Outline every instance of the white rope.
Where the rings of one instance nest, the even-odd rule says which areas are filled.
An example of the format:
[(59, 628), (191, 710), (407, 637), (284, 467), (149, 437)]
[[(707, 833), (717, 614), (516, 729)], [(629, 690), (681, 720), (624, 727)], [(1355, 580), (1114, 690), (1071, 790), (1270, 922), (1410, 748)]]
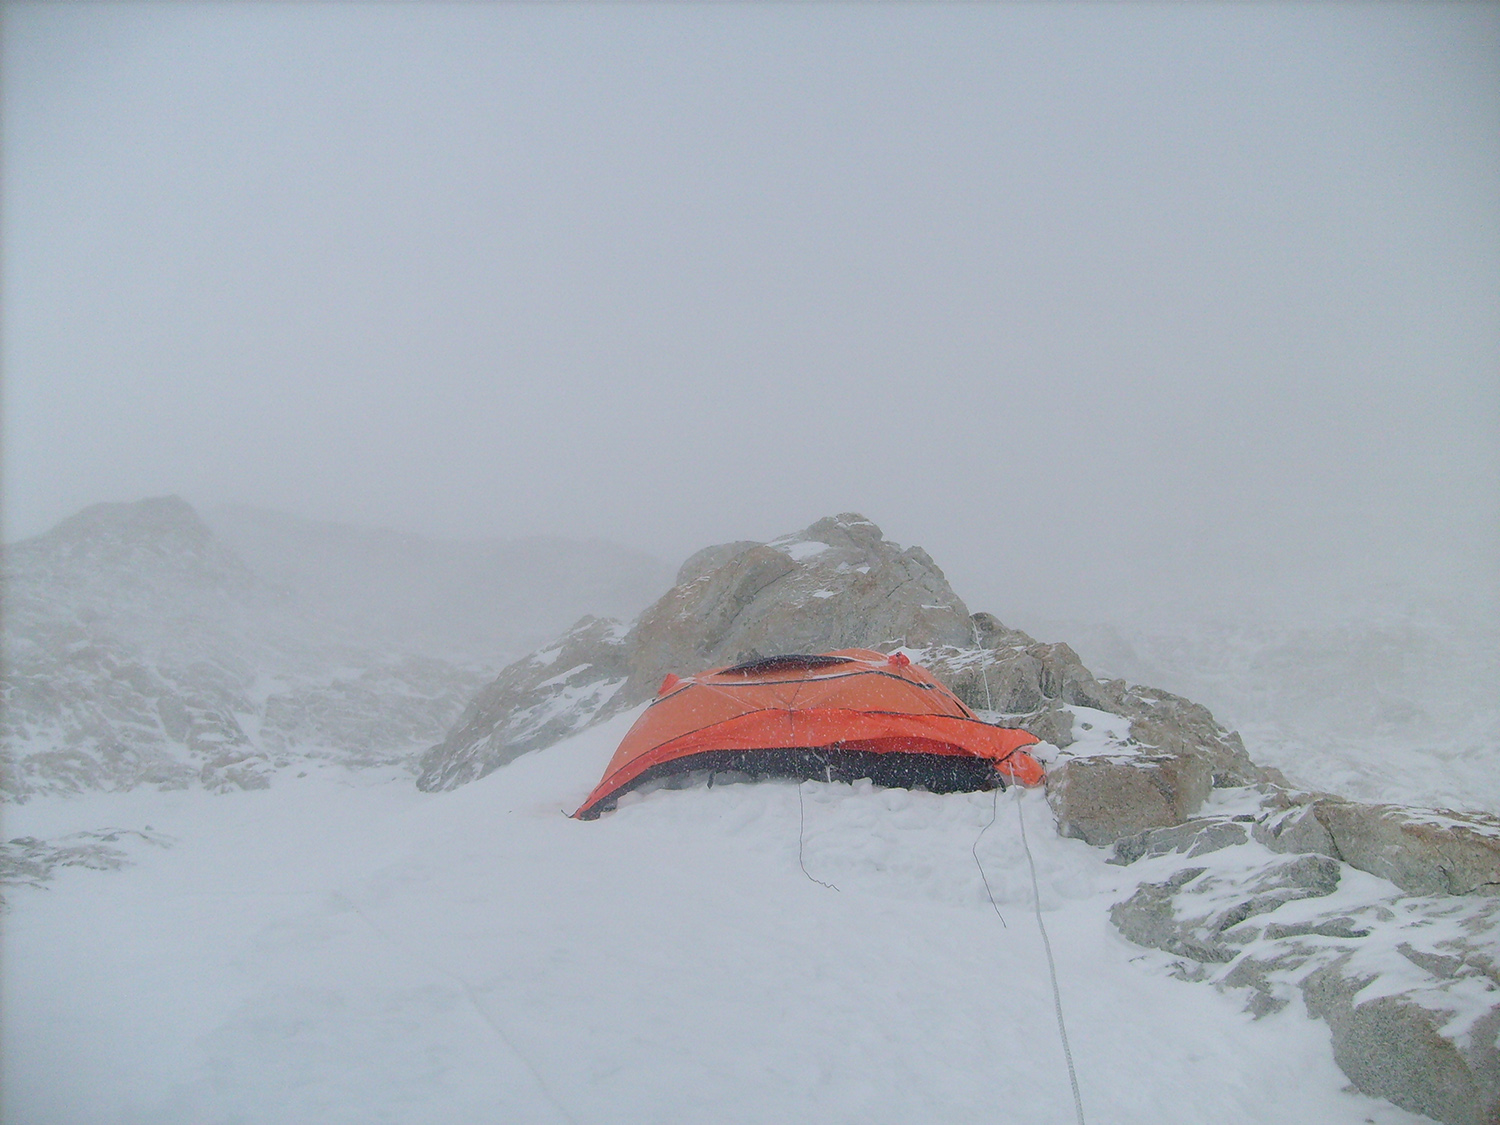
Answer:
[(971, 616), (971, 627), (976, 647), (980, 654), (981, 671), (985, 690), (987, 712), (993, 714), (994, 710), (988, 679), (987, 669), (988, 661), (980, 639), (976, 620), (975, 622)]
[(1027, 838), (1019, 785), (1016, 804), (1023, 846), (1028, 863), (1033, 889), (1033, 902), (1036, 920), (1043, 942), (1048, 966), (1058, 1028), (1066, 1062), (1078, 1125), (1085, 1125), (1080, 1090), (1065, 1024), (1053, 954), (1040, 907), (1039, 887), (1034, 861)]
[(971, 850), (980, 873), (991, 905), (1004, 928), (1008, 929), (1008, 925), (1001, 912), (995, 899), (985, 871), (977, 853), (977, 847), (985, 832), (994, 824), (998, 814), (998, 794), (1001, 788), (997, 786), (992, 791), (993, 795), (992, 816), (989, 822), (983, 827), (973, 843)]
[[(1016, 805), (1023, 846), (1027, 860), (1033, 889), (1033, 903), (1036, 920), (1042, 938), (1047, 961), (1057, 1023), (1067, 1068), (1078, 1125), (1086, 1125), (1079, 1086), (1064, 1019), (1053, 954), (1040, 906), (1039, 885), (1034, 862), (1025, 828), (1021, 788), (1018, 784)], [(971, 625), (976, 647), (979, 651), (982, 675), (985, 691), (987, 711), (993, 715), (994, 709), (988, 678), (988, 660), (981, 642), (976, 621), (971, 616)], [(978, 840), (995, 820), (993, 815), (990, 824), (985, 826), (976, 839), (972, 849), (992, 905), (1004, 925), (1005, 921), (995, 901), (977, 854)], [(998, 790), (996, 790), (995, 805), (997, 816), (998, 802)]]

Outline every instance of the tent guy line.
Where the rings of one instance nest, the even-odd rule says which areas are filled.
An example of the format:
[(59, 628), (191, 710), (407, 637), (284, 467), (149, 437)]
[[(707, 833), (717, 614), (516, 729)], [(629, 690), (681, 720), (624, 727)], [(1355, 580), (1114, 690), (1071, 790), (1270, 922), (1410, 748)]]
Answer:
[(811, 875), (806, 868), (804, 860), (805, 814), (802, 788), (804, 783), (799, 781), (797, 788), (799, 812), (799, 842), (798, 855), (799, 865), (803, 873), (809, 880), (822, 886), (838, 892), (840, 888), (830, 882), (826, 882)]

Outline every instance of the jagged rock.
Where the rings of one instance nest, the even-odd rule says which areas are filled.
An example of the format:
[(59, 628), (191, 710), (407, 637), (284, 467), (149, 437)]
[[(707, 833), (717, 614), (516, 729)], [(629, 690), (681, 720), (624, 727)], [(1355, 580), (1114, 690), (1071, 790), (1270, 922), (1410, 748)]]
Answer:
[(674, 586), (686, 586), (710, 574), (735, 558), (751, 549), (763, 545), (755, 541), (736, 541), (730, 543), (714, 545), (702, 549), (688, 558), (679, 569), (674, 580)]
[(1101, 846), (1146, 830), (1180, 825), (1199, 810), (1212, 788), (1265, 783), (1268, 775), (1250, 760), (1239, 737), (1220, 726), (1205, 708), (1158, 689), (1125, 686), (1119, 681), (1096, 681), (1090, 689), (1075, 668), (1071, 650), (1053, 654), (1065, 670), (1056, 683), (1063, 696), (1075, 705), (1129, 717), (1129, 740), (1107, 746), (1103, 753), (1075, 754), (1049, 770), (1048, 795), (1062, 832)]
[(1124, 866), (1146, 857), (1153, 857), (1172, 853), (1183, 854), (1190, 858), (1247, 842), (1250, 837), (1250, 825), (1245, 822), (1255, 818), (1204, 817), (1191, 820), (1178, 826), (1152, 829), (1119, 839), (1115, 843), (1109, 863)]
[(1048, 771), (1047, 794), (1062, 834), (1080, 838), (1095, 846), (1104, 846), (1147, 829), (1180, 825), (1201, 807), (1213, 784), (1212, 764), (1201, 754), (1155, 755), (1139, 754), (1119, 757), (1095, 756), (1073, 758)]
[[(1162, 883), (1143, 883), (1129, 899), (1111, 908), (1111, 920), (1124, 936), (1140, 945), (1160, 949), (1203, 963), (1226, 963), (1234, 960), (1249, 932), (1237, 936), (1234, 929), (1251, 918), (1273, 912), (1290, 901), (1330, 895), (1338, 887), (1340, 875), (1338, 863), (1326, 857), (1304, 856), (1260, 870), (1235, 889), (1228, 902), (1215, 902), (1216, 892), (1222, 892), (1224, 880), (1201, 867), (1184, 868)], [(1177, 900), (1189, 894), (1199, 896), (1208, 906), (1202, 913), (1190, 914), (1191, 905), (1179, 909)]]
[(1257, 837), (1274, 851), (1325, 854), (1345, 861), (1357, 868), (1390, 880), (1402, 889), (1415, 894), (1500, 894), (1500, 818), (1478, 813), (1421, 810), (1389, 805), (1372, 805), (1321, 796), (1291, 810), (1257, 831)]
[(971, 627), (975, 633), (979, 646), (988, 649), (1011, 648), (1024, 648), (1036, 643), (1034, 639), (1023, 631), (1005, 626), (997, 617), (987, 612), (980, 612), (971, 615)]
[(149, 830), (106, 828), (73, 833), (54, 841), (46, 841), (33, 837), (18, 837), (0, 844), (0, 885), (22, 885), (40, 888), (54, 877), (59, 868), (76, 866), (96, 870), (117, 870), (133, 863), (127, 851), (114, 845), (135, 839), (158, 847), (169, 847), (174, 842), (171, 837)]
[(1330, 1024), (1336, 1062), (1360, 1090), (1450, 1125), (1491, 1125), (1500, 1120), (1500, 1050), (1495, 1046), (1500, 1030), (1500, 1006), (1478, 1019), (1461, 1035), (1453, 1034), (1451, 1011), (1429, 1007), (1410, 994), (1382, 995), (1358, 1003), (1358, 994), (1377, 978), (1351, 970), (1348, 955), (1308, 975), (1300, 987), (1309, 1012)]
[(1131, 735), (1143, 745), (1152, 748), (1159, 754), (1202, 757), (1211, 767), (1214, 787), (1228, 787), (1261, 783), (1266, 780), (1267, 774), (1251, 761), (1238, 734), (1225, 730), (1205, 707), (1159, 689), (1144, 687), (1133, 687), (1123, 693), (1118, 707), (1103, 708), (1131, 717)]
[[(1453, 1125), (1490, 1125), (1500, 1118), (1500, 966), (1496, 956), (1500, 899), (1483, 896), (1393, 894), (1389, 883), (1365, 875), (1346, 881), (1347, 868), (1329, 856), (1305, 854), (1288, 863), (1254, 842), (1217, 847), (1219, 833), (1244, 827), (1245, 821), (1208, 816), (1175, 829), (1153, 831), (1121, 842), (1116, 855), (1158, 868), (1183, 851), (1207, 859), (1143, 884), (1111, 910), (1111, 920), (1126, 938), (1179, 959), (1171, 968), (1173, 975), (1245, 993), (1247, 1010), (1258, 1017), (1283, 1009), (1300, 991), (1310, 1014), (1328, 1021), (1338, 1063), (1360, 1090)], [(1315, 904), (1337, 891), (1336, 906), (1319, 910)], [(1279, 824), (1286, 811), (1273, 810), (1264, 823)]]
[(631, 672), (619, 700), (627, 707), (650, 697), (667, 673), (687, 674), (757, 656), (786, 652), (818, 652), (849, 647), (889, 648), (973, 644), (968, 611), (937, 566), (920, 548), (903, 549), (884, 539), (878, 527), (860, 515), (849, 513), (822, 519), (801, 532), (767, 544), (730, 544), (701, 551), (686, 562), (679, 576), (690, 579), (675, 586), (643, 614), (630, 633)]
[(1129, 899), (1111, 908), (1111, 920), (1124, 936), (1137, 944), (1186, 957), (1200, 963), (1224, 963), (1232, 960), (1238, 952), (1217, 939), (1217, 933), (1208, 927), (1185, 924), (1176, 917), (1175, 902), (1178, 891), (1205, 872), (1205, 868), (1194, 867), (1181, 870), (1164, 882), (1142, 884)]
[(1032, 733), (1041, 741), (1065, 749), (1074, 743), (1073, 726), (1076, 718), (1073, 712), (1053, 701), (1049, 701), (1049, 705), (1033, 713), (1014, 717), (1011, 721), (1018, 727)]
[(1180, 824), (1198, 810), (1211, 787), (1260, 783), (1270, 777), (1250, 760), (1239, 737), (1220, 726), (1205, 708), (1162, 690), (1096, 679), (1067, 644), (1041, 644), (1021, 631), (1009, 630), (989, 614), (975, 615), (971, 625), (983, 648), (929, 650), (921, 661), (970, 705), (1002, 713), (1005, 720), (1066, 751), (1074, 742), (1075, 709), (1087, 708), (1130, 718), (1130, 744), (1104, 756), (1072, 756), (1052, 769), (1048, 795), (1063, 831), (1100, 845), (1149, 828)]
[(432, 747), (420, 760), (417, 787), (425, 791), (444, 790), (475, 780), (529, 751), (552, 743), (590, 724), (624, 684), (628, 669), (624, 627), (614, 620), (585, 617), (556, 643), (509, 667), (470, 703), (444, 742)]
[(1273, 851), (1284, 853), (1319, 854), (1339, 858), (1339, 854), (1331, 835), (1316, 814), (1314, 804), (1292, 805), (1289, 812), (1256, 825), (1254, 829), (1255, 838)]

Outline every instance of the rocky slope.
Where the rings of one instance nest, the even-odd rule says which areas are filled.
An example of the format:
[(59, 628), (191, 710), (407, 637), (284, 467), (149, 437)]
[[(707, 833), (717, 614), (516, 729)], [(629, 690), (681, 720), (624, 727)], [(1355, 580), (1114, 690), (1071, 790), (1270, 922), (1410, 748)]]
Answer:
[(1049, 763), (1048, 794), (1061, 833), (1113, 850), (1112, 863), (1141, 866), (1140, 884), (1110, 915), (1122, 935), (1163, 955), (1172, 974), (1244, 991), (1252, 1015), (1275, 1011), (1299, 993), (1309, 1014), (1328, 1021), (1338, 1062), (1358, 1088), (1453, 1125), (1500, 1121), (1500, 929), (1500, 819), (1368, 804), (1297, 790), (1276, 770), (1259, 767), (1206, 708), (1168, 692), (1095, 677), (1067, 644), (1042, 643), (984, 613), (971, 614), (926, 553), (889, 543), (868, 519), (845, 513), (768, 544), (737, 542), (706, 549), (685, 562), (674, 586), (630, 626), (590, 617), (547, 647), (513, 664), (474, 699), (444, 740), (423, 757), (417, 786), (430, 791), (456, 787), (651, 698), (661, 678), (780, 652), (815, 652), (850, 646), (907, 651), (990, 720), (1027, 728), (1042, 738)]
[[(157, 786), (260, 787), (276, 772), (326, 764), (404, 766), (447, 729), (507, 652), (513, 652), (553, 614), (553, 630), (602, 592), (628, 607), (630, 585), (650, 582), (651, 566), (627, 552), (617, 573), (600, 545), (524, 545), (507, 555), (503, 545), (457, 545), (454, 567), (437, 566), (441, 547), (410, 537), (388, 537), (262, 513), (238, 519), (237, 540), (251, 543), (254, 569), (182, 499), (166, 497), (90, 507), (44, 535), (4, 548), (4, 663), (0, 714), (1, 788), (11, 800), (37, 793)], [(406, 627), (411, 609), (387, 604), (397, 587), (415, 604), (446, 598), (455, 603), (495, 586), (509, 590), (528, 583), (540, 608), (517, 629), (496, 631), (488, 660), (454, 628)], [(326, 588), (342, 576), (343, 593), (333, 598)]]
[[(887, 652), (900, 648), (929, 668), (970, 704), (1065, 749), (1071, 742), (1075, 708), (1091, 708), (1130, 717), (1134, 749), (1151, 748), (1160, 770), (1180, 769), (1192, 775), (1174, 809), (1178, 816), (1190, 814), (1215, 780), (1234, 784), (1261, 778), (1236, 736), (1220, 728), (1206, 710), (1168, 693), (1095, 678), (1066, 644), (1044, 644), (984, 613), (972, 615), (926, 552), (893, 544), (865, 517), (847, 512), (766, 544), (741, 541), (705, 549), (684, 562), (675, 585), (628, 628), (618, 621), (585, 620), (553, 644), (512, 665), (473, 701), (445, 740), (424, 755), (418, 786), (428, 790), (446, 789), (475, 779), (527, 752), (650, 699), (667, 672), (685, 674), (769, 654), (865, 647)], [(1087, 785), (1082, 768), (1073, 771), (1079, 834), (1096, 833), (1081, 795)]]

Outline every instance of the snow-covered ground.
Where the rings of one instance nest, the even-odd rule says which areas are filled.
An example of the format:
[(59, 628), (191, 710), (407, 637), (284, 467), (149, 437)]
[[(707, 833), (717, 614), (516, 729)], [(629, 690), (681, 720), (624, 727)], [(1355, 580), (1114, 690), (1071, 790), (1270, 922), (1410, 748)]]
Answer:
[(168, 848), (121, 836), (136, 865), (117, 872), (67, 868), (46, 888), (10, 887), (4, 925), (3, 1113), (15, 1125), (342, 1122), (1073, 1122), (1074, 1116), (1020, 830), (1025, 816), (1088, 1121), (1097, 1123), (1230, 1122), (1414, 1123), (1426, 1120), (1353, 1092), (1332, 1060), (1327, 1027), (1294, 1004), (1257, 1022), (1242, 1012), (1242, 998), (1168, 977), (1165, 959), (1128, 943), (1109, 925), (1108, 906), (1130, 894), (1141, 873), (1104, 864), (1105, 853), (1056, 835), (1042, 794), (932, 794), (836, 784), (773, 782), (633, 794), (597, 823), (569, 820), (635, 715), (627, 714), (449, 793), (422, 794), (405, 775), (327, 768), (253, 792), (149, 791), (39, 799), (5, 808), (4, 836), (52, 838), (109, 824), (175, 840)]

